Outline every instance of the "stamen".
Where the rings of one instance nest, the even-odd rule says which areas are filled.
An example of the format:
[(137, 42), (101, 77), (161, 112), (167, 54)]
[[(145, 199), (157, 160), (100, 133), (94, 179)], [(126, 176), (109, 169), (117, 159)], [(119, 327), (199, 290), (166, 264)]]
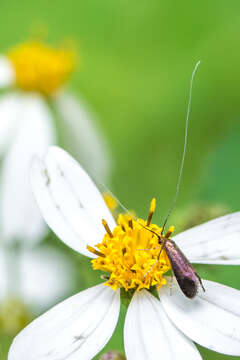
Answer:
[(147, 221), (147, 226), (149, 226), (151, 222), (152, 218), (153, 215), (156, 207), (156, 200), (157, 199), (153, 198), (150, 205), (150, 209)]
[[(97, 250), (90, 247), (87, 248), (94, 253), (99, 250), (105, 257), (100, 256), (92, 260), (93, 270), (101, 270), (107, 273), (108, 278), (105, 285), (110, 286), (114, 291), (118, 288), (123, 288), (127, 291), (134, 289), (138, 291), (144, 288), (148, 289), (156, 284), (159, 288), (167, 282), (163, 276), (171, 269), (171, 265), (167, 255), (163, 244), (165, 237), (160, 237), (161, 228), (156, 225), (145, 226), (146, 221), (140, 219), (136, 220), (128, 215), (120, 215), (118, 218), (117, 225), (112, 232), (106, 222), (103, 218), (102, 222), (106, 231), (102, 241), (96, 245)], [(152, 214), (155, 208), (155, 200), (153, 200), (150, 208)]]
[(102, 223), (106, 231), (109, 235), (112, 239), (113, 237), (113, 235), (107, 223), (104, 219), (102, 219)]
[(105, 253), (104, 255), (103, 253), (88, 245), (87, 244), (87, 249), (91, 252), (98, 256), (103, 257), (105, 257)]
[[(159, 240), (161, 240), (159, 234), (157, 233), (153, 230), (143, 225), (143, 224), (139, 222), (137, 223), (145, 229), (149, 231), (158, 237)], [(161, 228), (158, 229), (161, 230)]]
[(169, 238), (174, 231), (175, 227), (174, 229), (174, 226), (170, 226), (165, 236), (165, 238)]
[(133, 229), (133, 222), (131, 218), (128, 222), (129, 227), (132, 229)]

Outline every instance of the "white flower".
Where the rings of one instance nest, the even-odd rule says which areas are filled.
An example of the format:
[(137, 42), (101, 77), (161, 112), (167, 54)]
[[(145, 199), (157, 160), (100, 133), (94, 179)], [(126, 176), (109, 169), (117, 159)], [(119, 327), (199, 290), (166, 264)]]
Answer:
[[(84, 105), (80, 104), (75, 97), (63, 90), (63, 85), (66, 81), (73, 68), (72, 52), (51, 48), (41, 43), (35, 42), (26, 42), (15, 47), (5, 56), (0, 56), (0, 87), (3, 93), (0, 98), (0, 147), (1, 169), (0, 200), (0, 227), (1, 241), (9, 244), (19, 241), (23, 244), (31, 245), (41, 240), (46, 233), (46, 226), (34, 201), (29, 182), (29, 163), (33, 154), (44, 154), (49, 146), (61, 142), (63, 146), (73, 153), (78, 154), (78, 158), (86, 165), (91, 174), (105, 182), (108, 178), (109, 164), (105, 144), (92, 122), (92, 118), (86, 110)], [(79, 152), (75, 152), (77, 143)]]
[(60, 252), (53, 248), (45, 245), (29, 249), (1, 249), (0, 254), (0, 299), (1, 303), (5, 302), (13, 298), (18, 300), (28, 307), (30, 312), (38, 313), (52, 305), (72, 290), (73, 268), (68, 258)]
[(46, 150), (48, 146), (56, 142), (56, 136), (52, 116), (47, 106), (41, 97), (36, 94), (23, 94), (15, 92), (0, 97), (0, 152), (2, 160), (1, 169), (0, 202), (0, 231), (2, 241), (8, 244), (19, 240), (25, 243), (30, 243), (37, 242), (42, 239), (46, 232), (46, 226), (43, 221), (32, 194), (29, 179), (29, 172), (30, 160), (34, 153), (42, 154)]
[(67, 257), (60, 252), (49, 246), (42, 245), (31, 249), (24, 249), (16, 248), (12, 249), (6, 248), (0, 250), (0, 329), (1, 335), (5, 334), (14, 336), (35, 317), (60, 300), (72, 291), (73, 287), (73, 266)]
[(0, 56), (0, 154), (1, 166), (0, 189), (0, 235), (1, 239), (0, 252), (0, 296), (1, 308), (16, 298), (34, 313), (38, 313), (55, 303), (68, 293), (72, 287), (72, 267), (64, 255), (53, 249), (34, 246), (46, 235), (47, 227), (43, 220), (32, 193), (29, 178), (29, 172), (30, 162), (33, 154), (43, 155), (49, 146), (60, 142), (60, 137), (64, 146), (74, 153), (78, 143), (79, 157), (87, 166), (86, 160), (90, 154), (88, 171), (105, 181), (108, 174), (108, 165), (105, 145), (92, 123), (92, 118), (83, 105), (78, 102), (72, 95), (63, 90), (63, 86), (73, 68), (72, 52), (51, 48), (41, 43), (35, 42), (26, 42), (15, 47), (4, 56)]
[[(160, 287), (159, 300), (145, 289), (135, 292), (128, 308), (124, 328), (124, 341), (127, 360), (153, 360), (161, 358), (174, 360), (179, 358), (192, 360), (201, 358), (194, 342), (218, 352), (236, 356), (240, 355), (240, 291), (211, 281), (203, 280), (206, 293), (200, 291), (193, 300), (185, 297), (174, 279), (172, 285), (168, 278), (165, 286), (160, 272), (152, 271), (155, 277), (159, 275)], [(113, 249), (128, 237), (127, 247), (114, 254), (121, 260), (125, 253), (129, 259), (135, 239), (133, 233), (138, 232), (138, 223), (133, 224), (131, 218), (127, 224), (121, 223), (117, 228), (114, 220), (97, 189), (87, 174), (67, 153), (56, 147), (52, 147), (43, 161), (36, 159), (33, 164), (31, 176), (35, 195), (45, 220), (61, 240), (77, 251), (87, 256), (95, 256), (86, 249), (86, 245), (94, 246), (104, 238), (94, 251), (100, 256), (92, 261), (95, 267), (101, 262), (106, 266), (108, 260), (114, 271), (114, 266), (106, 251), (111, 252), (109, 248), (103, 253), (105, 247), (109, 241)], [(101, 350), (111, 337), (118, 320), (120, 305), (120, 288), (113, 291), (106, 283), (95, 286), (77, 294), (59, 304), (31, 323), (15, 338), (9, 352), (8, 360), (42, 360), (49, 359), (90, 360)], [(240, 264), (240, 213), (233, 213), (179, 234), (174, 239), (191, 261), (198, 263), (221, 264)], [(150, 232), (140, 227), (143, 231), (136, 236), (143, 244)], [(159, 261), (161, 269), (168, 266), (168, 262), (164, 254)], [(149, 252), (139, 251), (134, 253), (135, 258), (145, 256), (147, 262)], [(107, 284), (114, 287), (114, 279), (111, 274)], [(103, 217), (106, 220), (107, 234), (101, 224)], [(123, 272), (118, 280), (126, 286)], [(140, 280), (141, 286), (146, 287), (145, 278)], [(137, 274), (139, 270), (135, 266), (132, 274)], [(150, 236), (150, 242), (156, 236)], [(117, 264), (118, 258), (113, 260)], [(153, 255), (155, 250), (151, 250)]]

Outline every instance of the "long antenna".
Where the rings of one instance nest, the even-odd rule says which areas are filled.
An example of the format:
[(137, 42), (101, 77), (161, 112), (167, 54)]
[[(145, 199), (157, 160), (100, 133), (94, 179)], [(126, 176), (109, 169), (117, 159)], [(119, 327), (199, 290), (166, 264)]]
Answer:
[(187, 110), (186, 121), (185, 126), (185, 130), (184, 145), (183, 152), (180, 169), (179, 172), (175, 195), (172, 202), (171, 206), (163, 224), (162, 230), (162, 234), (169, 218), (175, 206), (179, 191), (181, 182), (184, 164), (186, 153), (188, 136), (188, 132), (189, 120), (191, 106), (192, 96), (192, 90), (195, 74), (200, 63), (200, 61), (198, 61), (195, 66), (191, 76), (189, 94)]

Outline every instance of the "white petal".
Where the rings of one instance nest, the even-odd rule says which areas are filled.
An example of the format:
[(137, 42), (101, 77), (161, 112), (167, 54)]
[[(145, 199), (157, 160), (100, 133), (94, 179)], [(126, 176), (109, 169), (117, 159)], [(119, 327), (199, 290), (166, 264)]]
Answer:
[(9, 86), (13, 84), (15, 79), (15, 72), (13, 67), (11, 63), (7, 58), (7, 57), (0, 55), (0, 88)]
[(19, 127), (21, 126), (22, 120), (19, 116), (19, 113), (21, 113), (22, 105), (21, 96), (17, 93), (9, 93), (11, 94), (4, 95), (0, 97), (0, 155), (7, 151), (8, 147), (11, 143), (11, 142)]
[(197, 343), (214, 351), (229, 355), (240, 356), (240, 291), (220, 284), (209, 281), (203, 281), (206, 292), (198, 295), (193, 299), (189, 299), (185, 297), (174, 279), (172, 287), (166, 286), (162, 287), (159, 293), (163, 306), (167, 314), (174, 324), (187, 336)]
[(173, 238), (190, 261), (196, 263), (240, 265), (240, 212), (235, 213), (220, 217), (198, 226), (194, 227), (179, 234)]
[(165, 312), (160, 301), (158, 300), (146, 290), (142, 290), (135, 293), (127, 311), (124, 329), (124, 341), (126, 354), (128, 360), (158, 360), (162, 358), (165, 360), (175, 360), (179, 358), (189, 360), (202, 359), (194, 344), (174, 326), (165, 313)]
[(109, 153), (107, 150), (107, 145), (103, 136), (101, 129), (96, 126), (95, 116), (88, 109), (84, 104), (70, 94), (62, 93), (56, 99), (56, 106), (62, 121), (62, 127), (64, 131), (64, 145), (70, 152), (76, 156), (76, 158), (89, 173), (94, 178), (106, 184), (109, 177), (110, 167), (110, 158)]
[(15, 339), (10, 349), (8, 360), (58, 360), (62, 359), (75, 360), (90, 360), (103, 348), (110, 338), (115, 328), (118, 318), (120, 307), (120, 298), (119, 291), (115, 292), (111, 289), (101, 284), (84, 291), (62, 302), (34, 321), (21, 332)]
[(88, 175), (73, 158), (60, 148), (52, 147), (47, 153), (44, 163), (36, 159), (33, 163), (31, 174), (33, 188), (38, 204), (47, 223), (62, 241), (77, 251), (88, 256), (93, 256), (86, 248), (87, 244), (92, 246), (102, 241), (105, 231), (102, 224), (103, 217), (107, 221), (110, 228), (115, 228), (115, 222), (100, 193)]
[(0, 292), (0, 301), (6, 298), (8, 290), (8, 279), (7, 262), (6, 255), (3, 249), (1, 249), (0, 254)]
[(0, 206), (0, 213), (2, 237), (4, 241), (9, 242), (14, 241), (17, 239), (26, 242), (35, 242), (42, 238), (46, 228), (43, 220), (32, 194), (29, 178), (29, 173), (30, 161), (34, 153), (43, 154), (50, 145), (55, 143), (55, 132), (53, 128), (51, 114), (43, 100), (38, 96), (32, 95), (22, 96), (20, 100), (20, 105), (18, 108), (18, 114), (19, 126), (11, 145), (2, 165), (2, 176)]
[(58, 301), (72, 290), (73, 282), (73, 269), (70, 261), (60, 252), (50, 247), (36, 247), (32, 250), (26, 250), (20, 253), (19, 263), (15, 264), (16, 268), (19, 264), (19, 272), (18, 276), (19, 280), (18, 288), (20, 293), (18, 296), (21, 296), (24, 302), (38, 311), (48, 308)]

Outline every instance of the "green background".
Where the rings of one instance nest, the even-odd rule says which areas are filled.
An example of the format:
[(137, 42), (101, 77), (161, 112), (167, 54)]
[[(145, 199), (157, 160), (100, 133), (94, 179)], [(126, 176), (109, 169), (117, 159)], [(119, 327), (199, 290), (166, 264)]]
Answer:
[[(48, 29), (47, 40), (53, 44), (59, 44), (65, 39), (73, 39), (77, 47), (81, 62), (68, 87), (77, 95), (85, 100), (98, 115), (97, 119), (109, 143), (113, 159), (112, 178), (109, 187), (125, 205), (145, 217), (151, 199), (154, 195), (159, 202), (154, 220), (160, 223), (165, 216), (174, 194), (183, 146), (186, 109), (191, 73), (197, 60), (202, 61), (195, 79), (189, 133), (189, 142), (181, 189), (176, 208), (178, 212), (194, 203), (223, 204), (233, 210), (238, 210), (240, 202), (239, 184), (240, 174), (239, 163), (240, 145), (240, 1), (221, 1), (217, 0), (196, 2), (191, 1), (131, 0), (104, 0), (70, 1), (54, 0), (26, 1), (0, 0), (0, 51), (4, 52), (17, 43), (28, 39), (38, 29)], [(49, 241), (70, 256), (76, 265), (78, 277), (77, 291), (99, 282), (99, 274), (92, 272), (88, 260), (62, 245), (53, 236)], [(198, 267), (200, 275), (240, 289), (239, 278), (239, 267), (206, 267)], [(123, 312), (116, 332), (107, 349), (122, 349), (122, 337)], [(0, 359), (5, 360), (11, 338), (1, 336)], [(227, 359), (231, 357), (200, 349), (204, 359)], [(164, 356), (159, 348), (159, 358)]]

